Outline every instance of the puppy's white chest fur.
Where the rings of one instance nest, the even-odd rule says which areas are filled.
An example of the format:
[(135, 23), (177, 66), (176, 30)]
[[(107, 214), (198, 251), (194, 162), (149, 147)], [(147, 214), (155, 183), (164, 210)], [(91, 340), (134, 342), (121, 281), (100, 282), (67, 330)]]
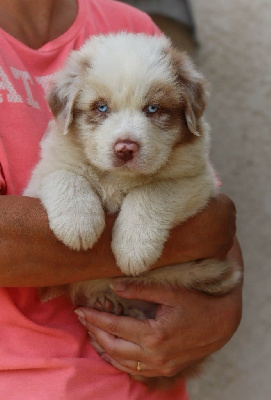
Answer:
[(128, 191), (128, 187), (123, 185), (120, 179), (109, 173), (99, 178), (99, 180), (95, 186), (101, 198), (101, 201), (105, 209), (110, 213), (114, 213), (118, 212), (120, 208), (124, 198)]
[(119, 211), (126, 195), (130, 192), (137, 187), (142, 187), (142, 185), (146, 184), (150, 181), (150, 177), (138, 177), (127, 175), (120, 175), (117, 173), (111, 172), (107, 172), (98, 174), (95, 180), (93, 180), (93, 184), (95, 188), (99, 194), (102, 203), (105, 209), (110, 213), (115, 213)]

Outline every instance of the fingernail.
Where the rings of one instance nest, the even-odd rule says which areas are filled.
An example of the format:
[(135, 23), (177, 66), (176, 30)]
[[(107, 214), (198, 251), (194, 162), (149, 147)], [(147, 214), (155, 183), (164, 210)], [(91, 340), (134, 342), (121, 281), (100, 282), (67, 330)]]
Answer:
[(77, 313), (78, 319), (83, 326), (86, 326), (86, 322), (84, 313), (80, 310), (75, 310), (76, 315)]
[(76, 313), (78, 317), (85, 319), (85, 315), (84, 314), (81, 310), (77, 309), (74, 311)]
[(110, 281), (110, 286), (112, 290), (116, 291), (121, 292), (125, 291), (127, 289), (127, 285), (124, 282), (120, 281), (112, 281), (111, 283)]

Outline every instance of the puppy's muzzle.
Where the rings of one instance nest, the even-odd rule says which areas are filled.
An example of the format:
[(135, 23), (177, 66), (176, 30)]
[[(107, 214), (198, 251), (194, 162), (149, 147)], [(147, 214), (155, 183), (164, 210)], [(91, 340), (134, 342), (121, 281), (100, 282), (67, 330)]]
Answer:
[(128, 140), (121, 140), (116, 142), (114, 148), (114, 152), (117, 158), (123, 162), (127, 162), (133, 160), (139, 151), (140, 146), (137, 142), (133, 141), (126, 139)]

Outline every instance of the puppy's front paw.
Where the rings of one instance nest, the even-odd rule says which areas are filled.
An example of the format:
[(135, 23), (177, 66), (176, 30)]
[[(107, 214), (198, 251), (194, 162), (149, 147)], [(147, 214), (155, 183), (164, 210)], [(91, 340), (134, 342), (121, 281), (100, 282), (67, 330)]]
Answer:
[[(93, 306), (95, 309), (120, 316), (122, 315), (132, 317), (137, 319), (144, 320), (148, 318), (148, 314), (145, 309), (140, 309), (139, 304), (140, 302), (135, 305), (133, 301), (125, 299), (120, 298), (110, 291), (105, 294), (100, 294), (95, 301)], [(149, 306), (148, 309), (149, 310), (151, 306)]]
[(141, 229), (135, 227), (131, 230), (127, 229), (123, 224), (118, 224), (116, 220), (113, 232), (112, 245), (112, 250), (116, 259), (117, 264), (123, 273), (134, 276), (138, 275), (147, 271), (151, 265), (155, 263), (161, 254), (164, 242), (163, 237), (155, 237), (154, 232), (147, 228)]
[(52, 173), (43, 178), (41, 185), (41, 193), (40, 198), (47, 212), (49, 221), (50, 227), (58, 239), (73, 250), (86, 250), (92, 247), (100, 236), (105, 226), (104, 213), (99, 197), (92, 189), (88, 181), (83, 177), (72, 172), (64, 170), (60, 170)]
[(79, 209), (72, 213), (70, 212), (48, 213), (50, 227), (58, 239), (70, 248), (74, 250), (86, 250), (92, 248), (95, 243), (101, 235), (105, 225), (104, 215), (103, 211), (99, 213), (93, 213), (93, 210), (86, 213)]

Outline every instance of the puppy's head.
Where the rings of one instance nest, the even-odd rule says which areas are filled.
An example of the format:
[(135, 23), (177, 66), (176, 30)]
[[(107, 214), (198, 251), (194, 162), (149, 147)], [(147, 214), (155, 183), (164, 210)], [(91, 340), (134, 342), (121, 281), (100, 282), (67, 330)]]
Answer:
[(200, 129), (200, 120), (205, 107), (206, 92), (204, 79), (195, 69), (188, 57), (172, 48), (169, 40), (164, 37), (156, 37), (139, 34), (120, 34), (93, 37), (78, 51), (72, 53), (64, 69), (57, 74), (48, 98), (49, 104), (59, 128), (63, 134), (74, 135), (82, 146), (90, 163), (100, 169), (107, 171), (113, 170), (120, 173), (152, 174), (160, 170), (170, 159), (171, 154), (177, 146), (196, 140)]

